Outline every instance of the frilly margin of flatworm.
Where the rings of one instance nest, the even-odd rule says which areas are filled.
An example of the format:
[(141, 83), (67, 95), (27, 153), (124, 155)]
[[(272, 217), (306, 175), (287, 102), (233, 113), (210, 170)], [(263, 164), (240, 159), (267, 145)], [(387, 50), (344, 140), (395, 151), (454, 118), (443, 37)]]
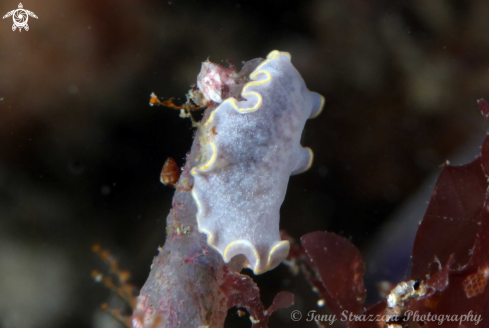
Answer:
[[(254, 269), (248, 262), (247, 267), (253, 270), (255, 274), (260, 274), (274, 268), (279, 263), (272, 263), (273, 255), (278, 252), (284, 252), (288, 253), (290, 246), (288, 241), (283, 240), (275, 244), (272, 248), (269, 253), (266, 267), (262, 270), (258, 269), (261, 260), (255, 246), (250, 242), (246, 240), (238, 240), (228, 244), (222, 254), (219, 248), (213, 243), (214, 235), (210, 232), (201, 228), (200, 220), (202, 212), (202, 209), (198, 195), (192, 189), (192, 195), (196, 203), (197, 209), (197, 220), (199, 228), (199, 232), (207, 234), (207, 243), (221, 254), (225, 262), (228, 263), (234, 255), (230, 257), (228, 253), (230, 249), (240, 244), (244, 244), (253, 251), (256, 260)], [(260, 70), (260, 68), (281, 55), (291, 58), (290, 53), (274, 50), (268, 54), (266, 60), (261, 63), (250, 75), (250, 80), (260, 74), (265, 74), (266, 78), (262, 80), (249, 82), (242, 88), (241, 96), (246, 99), (250, 96), (254, 96), (258, 99), (254, 106), (247, 108), (239, 108), (236, 99), (232, 97), (225, 100), (221, 104), (225, 102), (229, 102), (237, 112), (243, 113), (247, 113), (255, 111), (261, 106), (262, 100), (262, 96), (256, 92), (246, 92), (247, 88), (253, 85), (261, 85), (271, 81), (271, 76), (269, 72), (265, 70)], [(200, 172), (204, 172), (208, 173), (211, 169), (212, 164), (216, 161), (217, 157), (216, 147), (213, 142), (209, 141), (209, 144), (212, 150), (212, 156), (207, 162), (195, 167), (191, 169), (190, 173), (195, 177)], [(211, 114), (206, 122), (202, 125), (202, 130), (213, 121), (214, 115), (218, 109), (217, 107)], [(315, 118), (321, 113), (324, 107), (325, 100), (322, 95), (320, 109), (314, 114), (308, 118)], [(309, 147), (305, 147), (311, 154), (311, 159), (307, 168), (299, 172), (295, 172), (294, 175), (307, 171), (310, 167), (312, 163), (313, 153)]]

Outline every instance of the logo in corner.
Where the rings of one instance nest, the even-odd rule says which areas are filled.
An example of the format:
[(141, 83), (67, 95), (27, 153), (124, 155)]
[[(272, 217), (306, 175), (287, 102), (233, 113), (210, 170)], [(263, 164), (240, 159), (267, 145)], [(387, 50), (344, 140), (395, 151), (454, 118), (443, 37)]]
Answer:
[(27, 32), (29, 29), (29, 27), (27, 23), (28, 21), (28, 16), (38, 19), (38, 16), (33, 13), (33, 12), (23, 9), (23, 7), (22, 3), (19, 3), (18, 8), (19, 9), (13, 10), (4, 15), (3, 18), (4, 19), (8, 17), (13, 16), (13, 20), (12, 31), (14, 31), (18, 28), (20, 33), (23, 27)]

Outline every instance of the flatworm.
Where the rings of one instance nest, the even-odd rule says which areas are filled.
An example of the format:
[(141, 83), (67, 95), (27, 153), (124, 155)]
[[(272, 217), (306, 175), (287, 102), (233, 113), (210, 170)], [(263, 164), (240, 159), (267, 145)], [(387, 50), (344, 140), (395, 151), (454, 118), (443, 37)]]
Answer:
[(191, 173), (195, 179), (192, 194), (198, 208), (197, 217), (199, 231), (206, 234), (208, 244), (221, 253), (225, 262), (229, 262), (235, 255), (242, 254), (248, 259), (246, 265), (257, 274), (273, 269), (288, 255), (290, 246), (288, 241), (281, 240), (279, 232), (279, 211), (284, 199), (290, 175), (299, 174), (310, 168), (313, 158), (312, 149), (300, 146), (301, 134), (307, 119), (315, 117), (321, 112), (325, 101), (323, 96), (308, 90), (303, 79), (292, 64), (290, 54), (285, 52), (271, 51), (268, 55), (249, 76), (250, 82), (243, 87), (240, 102), (232, 97), (225, 99), (209, 116), (202, 127), (200, 165), (192, 168)]

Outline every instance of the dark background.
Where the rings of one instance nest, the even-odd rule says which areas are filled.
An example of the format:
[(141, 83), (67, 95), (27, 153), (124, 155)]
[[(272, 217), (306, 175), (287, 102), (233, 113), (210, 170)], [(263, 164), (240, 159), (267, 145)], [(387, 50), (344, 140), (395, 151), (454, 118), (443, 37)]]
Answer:
[[(427, 177), (440, 171), (439, 166), (474, 140), (482, 140), (486, 126), (476, 106), (476, 99), (489, 96), (489, 4), (488, 0), (458, 1), (429, 0), (397, 1), (388, 0), (218, 1), (174, 0), (166, 1), (107, 0), (33, 1), (23, 2), (24, 8), (33, 11), (40, 19), (29, 18), (30, 31), (11, 31), (12, 17), (0, 21), (0, 327), (121, 327), (97, 309), (111, 297), (108, 290), (92, 281), (90, 273), (93, 268), (104, 269), (104, 265), (89, 249), (96, 242), (109, 249), (133, 275), (132, 282), (140, 288), (147, 277), (152, 259), (165, 238), (165, 219), (171, 206), (172, 189), (159, 184), (159, 173), (164, 162), (170, 155), (182, 166), (194, 134), (189, 120), (179, 118), (176, 110), (148, 106), (150, 93), (182, 99), (196, 78), (202, 61), (208, 58), (216, 63), (229, 59), (241, 67), (241, 62), (266, 55), (273, 49), (288, 51), (309, 88), (324, 95), (328, 101), (322, 115), (306, 124), (302, 144), (313, 149), (316, 157), (310, 171), (291, 178), (282, 211), (281, 227), (297, 238), (310, 231), (328, 230), (349, 238), (363, 252), (382, 240), (381, 229), (393, 221), (398, 209), (419, 190)], [(296, 309), (308, 312), (318, 300), (301, 277), (294, 278), (284, 266), (257, 278), (266, 307), (280, 289), (296, 293)], [(408, 261), (381, 268), (367, 265), (367, 282), (406, 275)], [(274, 315), (270, 327), (315, 327), (312, 323), (290, 321), (289, 308)], [(396, 247), (408, 249), (422, 212), (404, 216), (412, 219), (405, 238), (398, 238)], [(0, 15), (17, 8), (17, 1), (5, 0), (0, 3)], [(246, 318), (231, 327), (251, 326)], [(369, 299), (375, 299), (377, 292), (370, 287)]]

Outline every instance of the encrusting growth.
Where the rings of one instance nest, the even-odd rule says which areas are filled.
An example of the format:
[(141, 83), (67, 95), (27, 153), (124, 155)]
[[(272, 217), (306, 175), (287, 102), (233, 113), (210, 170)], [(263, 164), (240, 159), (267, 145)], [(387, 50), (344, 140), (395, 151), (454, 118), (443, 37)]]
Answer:
[(197, 110), (203, 109), (207, 107), (207, 105), (199, 106), (195, 105), (192, 99), (194, 98), (192, 89), (187, 96), (187, 102), (183, 105), (179, 106), (174, 103), (172, 98), (165, 101), (160, 101), (155, 93), (150, 94), (150, 100), (149, 105), (152, 106), (157, 105), (180, 110), (180, 117), (185, 118), (190, 118), (192, 122), (193, 127), (198, 127), (199, 123), (194, 119), (191, 112)]

